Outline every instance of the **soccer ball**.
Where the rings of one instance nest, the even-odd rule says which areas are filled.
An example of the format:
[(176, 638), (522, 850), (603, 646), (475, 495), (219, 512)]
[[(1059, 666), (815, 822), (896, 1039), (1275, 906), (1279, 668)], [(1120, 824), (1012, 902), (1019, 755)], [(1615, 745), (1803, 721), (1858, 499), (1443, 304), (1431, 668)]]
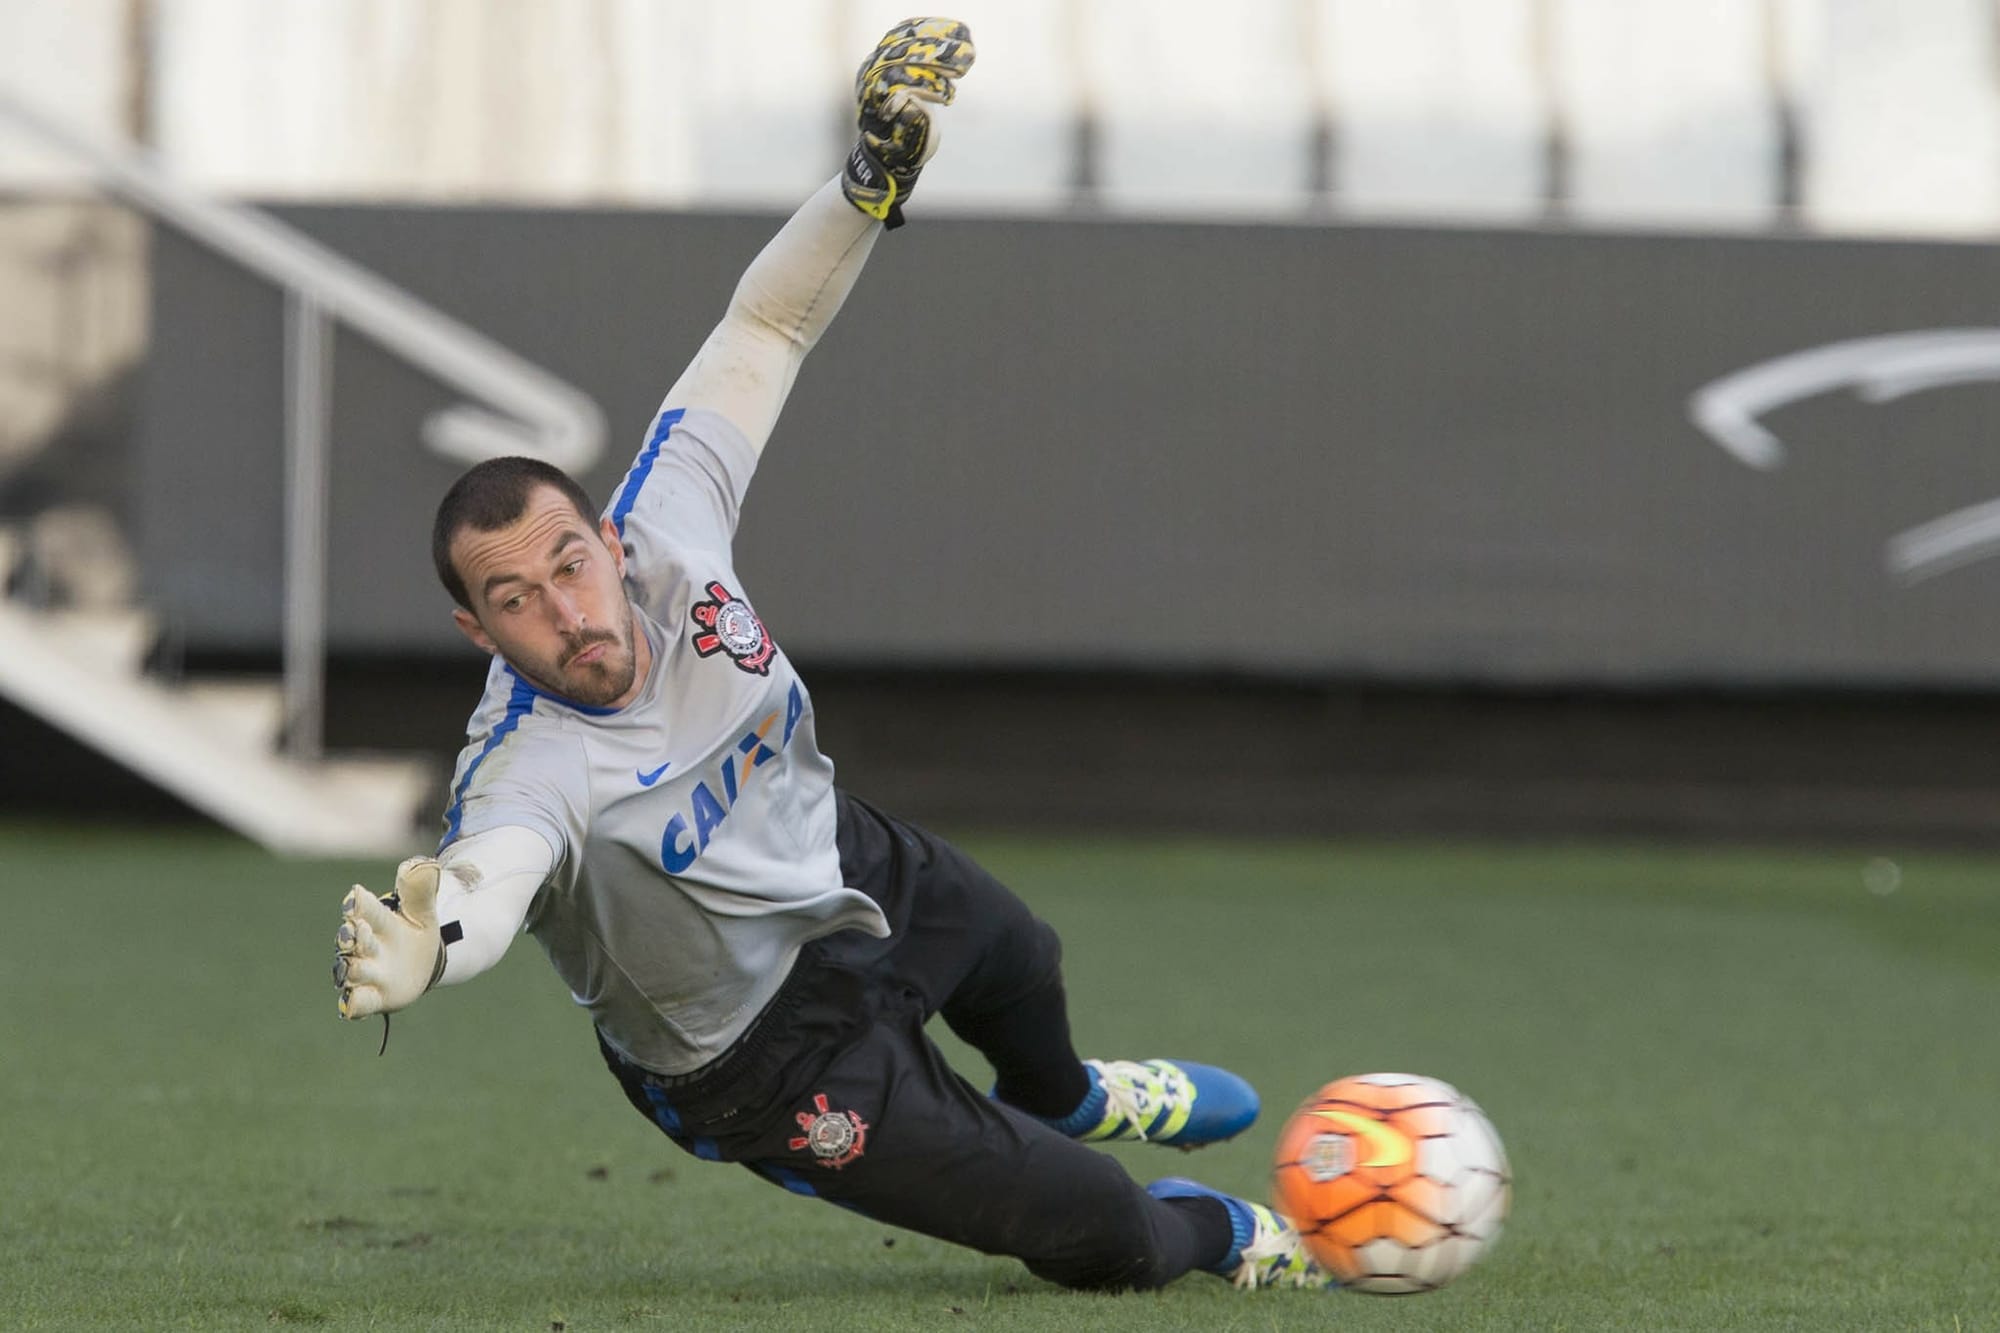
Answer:
[(1408, 1074), (1382, 1073), (1348, 1077), (1325, 1085), (1304, 1102), (1282, 1128), (1275, 1157), (1273, 1192), (1275, 1209), (1293, 1221), (1312, 1257), (1350, 1289), (1377, 1294), (1400, 1294), (1437, 1289), (1470, 1268), (1499, 1234), (1508, 1208), (1511, 1180), (1505, 1153), (1495, 1130), (1475, 1102), (1442, 1081)]

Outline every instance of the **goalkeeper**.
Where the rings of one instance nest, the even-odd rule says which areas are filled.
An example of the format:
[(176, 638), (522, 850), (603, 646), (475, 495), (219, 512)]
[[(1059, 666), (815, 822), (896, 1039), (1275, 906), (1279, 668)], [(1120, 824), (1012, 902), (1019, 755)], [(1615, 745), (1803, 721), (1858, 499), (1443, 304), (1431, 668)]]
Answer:
[[(1152, 1288), (1199, 1267), (1254, 1285), (1325, 1282), (1271, 1211), (1176, 1179), (1140, 1188), (1112, 1158), (1081, 1145), (1122, 1138), (1190, 1147), (1238, 1134), (1257, 1114), (1256, 1094), (1234, 1074), (1185, 1061), (1081, 1061), (1071, 1046), (1055, 932), (960, 850), (835, 788), (805, 687), (748, 601), (730, 558), (739, 505), (802, 360), (839, 310), (883, 230), (895, 227), (938, 137), (933, 119), (974, 59), (969, 32), (951, 21), (924, 18), (891, 30), (857, 77), (859, 137), (842, 173), (802, 206), (744, 273), (725, 316), (668, 394), (634, 463), (603, 516), (568, 475), (531, 459), (494, 459), (461, 476), (438, 508), (432, 551), (461, 631), (494, 659), (454, 777), (440, 851), (404, 863), (387, 898), (356, 886), (344, 902), (334, 972), (342, 1017), (385, 1015), (489, 968), (525, 928), (593, 1019), (603, 1057), (635, 1108), (694, 1156), (740, 1164), (793, 1193), (826, 1199), (881, 1221), (1022, 1260), (1037, 1274), (1074, 1288)], [(998, 1077), (990, 1096), (955, 1075), (922, 1029), (935, 1013), (990, 1061)]]

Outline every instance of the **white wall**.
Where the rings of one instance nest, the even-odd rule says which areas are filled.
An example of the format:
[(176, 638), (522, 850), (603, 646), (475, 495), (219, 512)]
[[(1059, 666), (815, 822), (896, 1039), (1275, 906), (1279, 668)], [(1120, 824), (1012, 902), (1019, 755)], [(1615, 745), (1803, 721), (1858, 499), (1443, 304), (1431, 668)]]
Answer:
[(1330, 175), (1342, 210), (1363, 215), (1509, 219), (1538, 216), (1545, 208), (1548, 100), (1538, 75), (1534, 0), (1315, 0), (1312, 39), (1318, 79), (1333, 118)]
[(1806, 145), (1803, 204), (1809, 221), (1824, 229), (1849, 232), (1991, 235), (2000, 225), (2000, 88), (1996, 88), (2000, 15), (1988, 0), (1786, 0), (1787, 74), (1796, 87)]
[(698, 67), (685, 7), (628, 0), (266, 0), (159, 0), (152, 83), (156, 143), (175, 168), (197, 184), (229, 193), (283, 196), (583, 200), (609, 197), (678, 201), (689, 194), (696, 169), (690, 108), (700, 100), (690, 75)]
[[(119, 0), (0, 0), (0, 86), (100, 137), (119, 138), (128, 128), (131, 87), (127, 80), (128, 6)], [(0, 125), (0, 189), (16, 187), (44, 189), (77, 181), (76, 171)]]
[(1550, 0), (1554, 87), (1570, 150), (1567, 201), (1570, 213), (1579, 219), (1612, 222), (1766, 225), (1775, 217), (1781, 175), (1778, 123), (1766, 6), (1743, 0)]
[(1315, 108), (1305, 44), (1305, 8), (1295, 0), (1232, 0), (1227, 6), (1206, 0), (1077, 0), (1080, 20), (1076, 40), (1085, 99), (1095, 128), (1099, 199), (1115, 210), (1180, 214), (1297, 214), (1307, 207)]
[[(980, 54), (923, 188), (928, 207), (999, 211), (1067, 209), (1087, 167), (1098, 183), (1089, 201), (1118, 211), (1299, 217), (1331, 207), (1338, 216), (1536, 221), (1548, 212), (1550, 136), (1560, 130), (1568, 216), (1583, 223), (1760, 227), (1775, 220), (1782, 171), (1777, 105), (1788, 100), (1801, 127), (1803, 220), (1833, 232), (1989, 235), (2000, 229), (2000, 43), (1993, 0), (1184, 0), (963, 0)], [(849, 138), (852, 72), (878, 35), (910, 8), (896, 0), (131, 0), (0, 0), (0, 83), (98, 135), (115, 136), (144, 118), (167, 161), (192, 181), (226, 193), (271, 197), (782, 206), (834, 172)], [(0, 131), (0, 186), (44, 186), (65, 173)], [(155, 16), (149, 46), (128, 28), (141, 12)]]

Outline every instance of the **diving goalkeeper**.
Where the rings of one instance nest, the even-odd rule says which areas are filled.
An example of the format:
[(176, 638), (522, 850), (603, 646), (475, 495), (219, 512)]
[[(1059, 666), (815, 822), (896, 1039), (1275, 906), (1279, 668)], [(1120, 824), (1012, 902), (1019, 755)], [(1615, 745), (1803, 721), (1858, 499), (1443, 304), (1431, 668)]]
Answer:
[[(1228, 1071), (1184, 1061), (1081, 1060), (1071, 1046), (1056, 934), (999, 882), (950, 844), (836, 788), (805, 686), (753, 607), (731, 561), (739, 505), (803, 359), (834, 318), (884, 230), (895, 228), (938, 137), (933, 115), (974, 61), (970, 34), (958, 22), (921, 18), (892, 28), (857, 76), (859, 137), (840, 175), (807, 200), (743, 274), (726, 314), (668, 393), (633, 464), (603, 515), (570, 477), (532, 459), (497, 459), (472, 468), (442, 498), (433, 533), (433, 556), (463, 634), (494, 658), (455, 773), (440, 850), (403, 863), (387, 898), (356, 885), (344, 901), (333, 974), (343, 1018), (388, 1014), (490, 968), (521, 930), (533, 934), (594, 1025), (604, 1060), (634, 1107), (683, 1149), (881, 1221), (1023, 1261), (1037, 1275), (1079, 1289), (1153, 1288), (1200, 1268), (1250, 1286), (1328, 1283), (1271, 1210), (1177, 1179), (1142, 1187), (1091, 1142), (1140, 1139), (1187, 1148), (1239, 1134), (1258, 1114), (1254, 1090)], [(957, 1076), (923, 1029), (937, 1013), (997, 1071), (990, 1095)]]

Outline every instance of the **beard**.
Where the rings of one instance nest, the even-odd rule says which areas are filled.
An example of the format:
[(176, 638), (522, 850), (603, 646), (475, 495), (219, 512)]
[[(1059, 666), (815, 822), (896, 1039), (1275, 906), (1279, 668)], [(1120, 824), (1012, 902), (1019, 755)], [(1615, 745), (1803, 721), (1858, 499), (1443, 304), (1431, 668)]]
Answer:
[[(549, 663), (537, 663), (534, 670), (516, 666), (531, 682), (548, 693), (588, 707), (606, 707), (616, 703), (632, 689), (636, 673), (632, 618), (628, 604), (618, 629), (588, 629), (574, 635), (564, 635), (560, 657)], [(595, 660), (578, 664), (576, 657), (598, 645), (609, 645)]]

